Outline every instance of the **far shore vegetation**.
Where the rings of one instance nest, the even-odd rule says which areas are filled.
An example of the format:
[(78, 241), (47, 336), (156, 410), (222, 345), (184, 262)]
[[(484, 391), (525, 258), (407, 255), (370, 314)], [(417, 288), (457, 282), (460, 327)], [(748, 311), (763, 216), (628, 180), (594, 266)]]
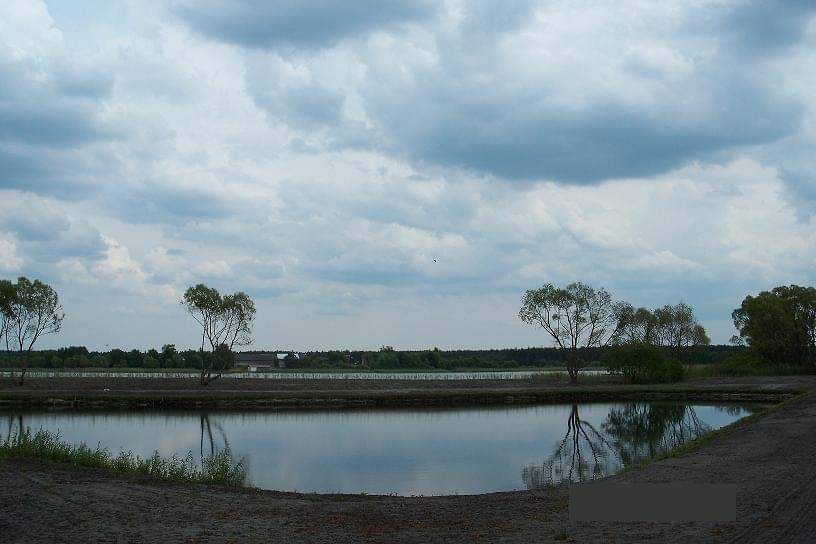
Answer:
[(616, 299), (606, 290), (577, 282), (561, 287), (550, 284), (525, 292), (518, 315), (521, 321), (542, 330), (542, 340), (552, 341), (555, 346), (482, 350), (398, 350), (386, 345), (377, 350), (345, 350), (298, 352), (285, 349), (268, 352), (248, 351), (237, 353), (233, 350), (250, 344), (256, 306), (245, 292), (224, 295), (201, 283), (186, 290), (181, 304), (198, 325), (202, 340), (199, 349), (177, 350), (174, 344), (164, 344), (161, 349), (92, 351), (81, 345), (49, 350), (34, 350), (35, 343), (42, 335), (58, 333), (65, 317), (56, 290), (43, 282), (22, 277), (15, 282), (0, 279), (0, 340), (7, 350), (0, 353), (0, 369), (18, 370), (21, 385), (28, 369), (178, 372), (197, 372), (203, 387), (229, 372), (247, 370), (250, 355), (269, 355), (264, 370), (283, 372), (343, 372), (529, 370), (564, 370), (572, 383), (578, 383), (581, 369), (605, 369), (626, 383), (671, 383), (694, 377), (799, 374), (816, 373), (816, 288), (790, 285), (747, 296), (731, 316), (738, 331), (729, 345), (711, 345), (707, 332), (697, 319), (692, 308), (683, 302), (653, 309), (637, 307)]
[(0, 438), (0, 458), (18, 457), (44, 459), (85, 467), (106, 469), (123, 474), (150, 476), (157, 479), (170, 482), (218, 484), (232, 486), (244, 486), (247, 479), (247, 470), (243, 461), (235, 461), (228, 448), (200, 458), (200, 464), (196, 463), (191, 452), (184, 458), (173, 456), (167, 459), (156, 452), (150, 457), (144, 458), (125, 450), (114, 456), (110, 451), (99, 446), (92, 448), (84, 443), (76, 445), (62, 441), (59, 434), (41, 429), (33, 433), (31, 429), (23, 428), (22, 430), (5, 438)]

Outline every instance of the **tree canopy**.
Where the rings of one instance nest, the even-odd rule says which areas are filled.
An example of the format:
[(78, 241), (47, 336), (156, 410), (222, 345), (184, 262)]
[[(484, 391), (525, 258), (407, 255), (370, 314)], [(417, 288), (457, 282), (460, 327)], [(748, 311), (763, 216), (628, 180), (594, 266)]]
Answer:
[[(37, 279), (32, 281), (25, 277), (19, 277), (16, 284), (4, 279), (0, 284), (0, 313), (2, 313), (2, 333), (5, 337), (7, 349), (12, 346), (19, 351), (31, 352), (36, 342), (42, 335), (59, 332), (64, 318), (58, 295), (53, 288)], [(23, 362), (20, 378), (20, 385), (24, 382), (27, 365), (27, 357)]]
[(792, 285), (776, 287), (770, 291), (764, 291), (755, 296), (748, 295), (739, 307), (732, 312), (732, 318), (742, 340), (746, 342), (752, 352), (773, 364), (780, 365), (813, 366), (816, 362), (816, 288)]
[(645, 308), (634, 309), (630, 304), (624, 308), (621, 315), (621, 324), (612, 342), (617, 345), (636, 344), (642, 344), (666, 348), (672, 351), (675, 358), (680, 359), (686, 348), (711, 344), (704, 327), (697, 321), (692, 308), (683, 301), (675, 305), (668, 305), (652, 310)]
[(242, 292), (222, 296), (217, 289), (209, 287), (203, 284), (198, 284), (186, 290), (182, 303), (190, 314), (202, 328), (202, 350), (207, 341), (214, 352), (220, 344), (226, 344), (231, 350), (236, 345), (243, 346), (251, 343), (251, 326), (256, 313), (256, 309), (254, 303), (246, 293)]
[(571, 355), (567, 362), (567, 369), (572, 383), (577, 382), (578, 373), (583, 364), (578, 354), (579, 348), (600, 347), (607, 345), (618, 332), (625, 312), (629, 306), (625, 303), (613, 301), (612, 296), (603, 288), (597, 289), (579, 282), (574, 282), (561, 289), (549, 283), (538, 289), (526, 291), (519, 312), (520, 319), (528, 324), (541, 326), (560, 348), (570, 351)]
[(215, 357), (202, 358), (201, 373), (201, 383), (206, 386), (212, 379), (212, 371), (217, 370), (216, 378), (221, 376), (221, 371), (228, 369), (235, 362), (231, 352), (235, 345), (243, 346), (251, 343), (251, 328), (256, 312), (255, 304), (246, 293), (242, 292), (222, 296), (217, 290), (200, 283), (187, 289), (181, 302), (192, 317), (202, 328), (201, 350), (204, 351), (205, 343), (208, 342)]

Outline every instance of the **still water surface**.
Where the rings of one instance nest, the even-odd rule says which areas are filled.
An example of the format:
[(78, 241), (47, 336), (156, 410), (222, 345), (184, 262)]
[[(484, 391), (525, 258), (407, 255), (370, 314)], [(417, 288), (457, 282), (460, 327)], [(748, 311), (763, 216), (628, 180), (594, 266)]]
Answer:
[(191, 452), (196, 458), (229, 447), (236, 457), (244, 457), (249, 467), (250, 483), (260, 488), (293, 491), (416, 495), (463, 494), (537, 488), (567, 480), (578, 481), (610, 475), (626, 465), (659, 454), (762, 408), (758, 405), (694, 405), (678, 403), (593, 403), (481, 409), (429, 410), (270, 412), (138, 412), (134, 413), (30, 412), (0, 413), (0, 428), (4, 437), (22, 427), (59, 431), (64, 440), (104, 446), (114, 453), (127, 449), (145, 457), (157, 450), (166, 456)]

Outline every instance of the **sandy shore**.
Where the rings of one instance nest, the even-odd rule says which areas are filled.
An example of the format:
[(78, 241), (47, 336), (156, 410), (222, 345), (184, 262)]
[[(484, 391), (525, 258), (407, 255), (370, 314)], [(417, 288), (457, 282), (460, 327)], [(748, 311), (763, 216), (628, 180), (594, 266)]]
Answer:
[[(612, 477), (611, 481), (636, 483), (681, 482), (738, 484), (737, 521), (732, 523), (569, 523), (567, 490), (564, 486), (546, 491), (498, 493), (472, 496), (413, 498), (369, 496), (313, 495), (166, 484), (99, 471), (28, 460), (0, 461), (0, 534), (3, 542), (443, 542), (810, 542), (816, 533), (816, 469), (812, 460), (816, 445), (816, 393), (809, 393), (759, 417), (739, 422), (691, 452)], [(727, 388), (816, 389), (816, 377), (701, 380), (697, 388)]]

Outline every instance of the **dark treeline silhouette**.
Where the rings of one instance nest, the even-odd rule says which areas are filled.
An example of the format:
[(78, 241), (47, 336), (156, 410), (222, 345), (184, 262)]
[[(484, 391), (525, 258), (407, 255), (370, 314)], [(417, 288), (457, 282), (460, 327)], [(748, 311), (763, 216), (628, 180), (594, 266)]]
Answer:
[[(501, 369), (563, 367), (566, 355), (560, 350), (548, 347), (478, 350), (394, 350), (387, 347), (378, 351), (320, 351), (300, 353), (298, 357), (285, 357), (284, 366), (290, 369), (416, 369), (439, 370), (496, 368)], [(26, 357), (30, 368), (49, 369), (116, 368), (163, 369), (180, 369), (201, 370), (203, 358), (216, 356), (213, 352), (196, 349), (178, 350), (170, 343), (160, 350), (152, 349), (146, 351), (114, 349), (109, 351), (92, 351), (83, 346), (73, 346), (50, 350), (41, 350), (21, 354), (15, 351), (0, 351), (0, 368), (19, 368)], [(687, 359), (690, 364), (715, 364), (723, 362), (733, 355), (746, 353), (747, 347), (728, 345), (710, 345), (691, 350)], [(585, 359), (597, 365), (602, 365), (607, 348), (590, 348), (585, 351)], [(245, 352), (250, 353), (294, 353), (290, 350)]]
[(28, 353), (10, 352), (0, 352), (0, 368), (19, 368), (27, 361), (28, 368), (53, 369), (114, 368), (167, 369), (201, 369), (203, 362), (205, 368), (221, 365), (229, 367), (232, 363), (223, 364), (220, 360), (214, 363), (207, 359), (219, 357), (218, 353), (196, 350), (177, 351), (173, 345), (165, 345), (160, 352), (154, 349), (146, 351), (114, 349), (106, 352), (90, 351), (84, 346), (65, 347), (53, 350), (41, 350)]

